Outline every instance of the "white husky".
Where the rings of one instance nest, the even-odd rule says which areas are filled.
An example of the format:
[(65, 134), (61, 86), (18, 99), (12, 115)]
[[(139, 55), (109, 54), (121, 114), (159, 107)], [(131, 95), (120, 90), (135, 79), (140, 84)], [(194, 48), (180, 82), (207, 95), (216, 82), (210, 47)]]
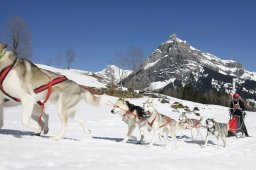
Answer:
[(152, 100), (147, 100), (143, 105), (144, 110), (145, 108), (145, 113), (147, 121), (147, 125), (149, 132), (152, 128), (154, 132), (154, 133), (150, 143), (150, 146), (152, 146), (156, 136), (158, 136), (160, 130), (162, 130), (163, 133), (165, 137), (165, 146), (167, 146), (168, 135), (170, 134), (171, 136), (175, 141), (175, 147), (177, 142), (176, 134), (176, 130), (178, 126), (178, 124), (176, 120), (172, 119), (169, 117), (159, 113), (155, 108)]
[[(42, 130), (48, 131), (47, 121), (48, 123), (48, 115), (42, 111), (39, 101), (43, 101), (41, 103), (43, 106), (49, 97), (50, 101), (56, 101), (58, 106), (58, 111), (62, 127), (59, 133), (54, 136), (55, 139), (59, 139), (62, 138), (67, 128), (68, 117), (74, 118), (75, 121), (79, 122), (85, 132), (87, 133), (91, 132), (85, 127), (85, 121), (75, 117), (75, 107), (79, 101), (83, 98), (90, 104), (97, 106), (100, 104), (100, 98), (93, 95), (82, 87), (71, 80), (65, 79), (61, 82), (54, 84), (53, 80), (59, 79), (60, 75), (44, 70), (40, 69), (28, 60), (17, 59), (14, 53), (6, 49), (6, 45), (0, 43), (0, 66), (1, 78), (0, 85), (2, 93), (0, 100), (0, 104), (4, 101), (3, 97), (16, 100), (21, 102), (23, 110), (22, 113), (22, 121), (23, 125), (31, 129), (36, 133), (40, 134)], [(40, 117), (42, 116), (42, 123), (31, 121), (33, 116)], [(0, 107), (0, 129), (3, 125), (3, 112)], [(42, 88), (41, 91), (35, 92), (35, 89), (39, 89)], [(48, 86), (45, 88), (44, 84)]]

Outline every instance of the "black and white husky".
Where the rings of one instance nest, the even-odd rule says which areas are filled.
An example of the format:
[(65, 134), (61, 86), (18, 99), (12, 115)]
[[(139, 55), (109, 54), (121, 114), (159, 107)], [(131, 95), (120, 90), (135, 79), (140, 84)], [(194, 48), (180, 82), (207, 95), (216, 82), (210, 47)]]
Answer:
[(161, 131), (164, 135), (165, 139), (165, 146), (167, 146), (168, 142), (168, 135), (169, 135), (174, 139), (175, 143), (175, 148), (176, 146), (177, 141), (176, 134), (176, 130), (178, 126), (178, 122), (175, 120), (158, 112), (155, 108), (152, 100), (147, 100), (143, 105), (144, 111), (145, 109), (146, 120), (147, 120), (146, 122), (148, 130), (150, 131), (153, 129), (154, 134), (149, 145), (152, 146), (156, 137), (157, 136), (158, 136)]
[(142, 107), (134, 105), (122, 98), (119, 98), (115, 103), (113, 106), (113, 108), (111, 111), (111, 113), (115, 114), (119, 114), (122, 118), (122, 122), (123, 120), (127, 125), (128, 123), (128, 131), (125, 138), (124, 138), (122, 142), (125, 143), (126, 143), (131, 136), (136, 126), (139, 126), (139, 128), (141, 136), (139, 143), (142, 143), (144, 138), (144, 134), (146, 129), (145, 122), (144, 114), (144, 110)]
[(223, 143), (223, 147), (227, 146), (226, 145), (226, 136), (228, 135), (229, 125), (226, 123), (221, 123), (217, 122), (213, 119), (208, 118), (206, 121), (207, 133), (206, 139), (205, 143), (203, 147), (207, 147), (206, 146), (208, 142), (209, 138), (210, 135), (214, 135), (216, 137), (218, 146), (219, 148), (220, 144), (219, 140), (221, 139)]
[[(42, 130), (44, 131), (48, 131), (48, 116), (41, 108), (39, 101), (43, 101), (44, 104), (47, 99), (53, 102), (57, 102), (58, 110), (59, 115), (62, 126), (60, 132), (55, 135), (54, 138), (58, 139), (62, 138), (67, 128), (68, 119), (71, 117), (80, 124), (84, 131), (89, 134), (90, 130), (86, 128), (85, 121), (84, 121), (76, 117), (75, 118), (76, 106), (82, 98), (88, 103), (92, 105), (98, 106), (100, 103), (100, 97), (95, 96), (76, 83), (72, 81), (67, 79), (60, 83), (53, 85), (51, 80), (55, 80), (61, 76), (52, 72), (40, 69), (28, 60), (17, 59), (16, 55), (11, 51), (7, 51), (7, 45), (0, 43), (0, 64), (1, 80), (0, 84), (1, 89), (0, 96), (0, 103), (3, 103), (6, 97), (7, 99), (19, 101), (22, 105), (22, 121), (23, 125), (31, 129), (36, 133), (40, 134)], [(0, 105), (0, 129), (3, 125), (3, 111), (2, 109), (3, 105)], [(39, 92), (35, 92), (35, 89), (38, 89), (49, 84), (51, 93), (49, 96), (49, 88), (44, 89)], [(37, 122), (33, 121), (33, 117), (41, 118), (42, 123)], [(1, 74), (6, 72), (8, 74)]]

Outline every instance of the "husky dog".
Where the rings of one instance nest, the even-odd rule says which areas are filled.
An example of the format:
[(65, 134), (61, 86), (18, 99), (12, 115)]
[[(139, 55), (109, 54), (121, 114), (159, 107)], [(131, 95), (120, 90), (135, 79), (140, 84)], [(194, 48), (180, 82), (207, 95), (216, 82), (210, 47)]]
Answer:
[[(22, 111), (22, 121), (23, 125), (31, 129), (36, 133), (41, 134), (42, 128), (47, 131), (48, 125), (48, 115), (44, 113), (41, 107), (38, 102), (41, 101), (46, 101), (49, 97), (49, 100), (53, 102), (57, 102), (58, 110), (59, 115), (62, 126), (60, 132), (53, 137), (58, 140), (58, 139), (62, 138), (67, 128), (68, 117), (74, 118), (74, 120), (78, 122), (86, 133), (90, 132), (85, 125), (85, 121), (75, 117), (75, 107), (82, 98), (90, 104), (98, 106), (100, 102), (100, 97), (96, 97), (79, 85), (72, 81), (68, 79), (62, 82), (57, 84), (51, 85), (51, 88), (47, 88), (37, 93), (34, 90), (48, 84), (52, 84), (51, 81), (61, 76), (52, 72), (40, 69), (28, 60), (17, 59), (14, 53), (6, 49), (7, 46), (0, 43), (0, 72), (4, 72), (6, 68), (10, 68), (9, 72), (4, 77), (0, 83), (2, 93), (5, 98), (12, 99), (16, 100), (21, 102), (23, 110)], [(35, 117), (42, 117), (43, 125), (40, 125), (40, 123), (31, 121)], [(4, 126), (3, 125), (3, 113), (0, 109), (0, 127)], [(1, 102), (4, 100), (1, 98)], [(49, 95), (49, 90), (51, 92)]]
[(220, 144), (219, 142), (220, 138), (221, 138), (223, 142), (223, 147), (227, 146), (226, 145), (226, 137), (228, 134), (229, 125), (226, 123), (219, 123), (217, 122), (213, 119), (208, 118), (206, 121), (207, 130), (207, 134), (205, 143), (203, 147), (207, 147), (206, 146), (208, 142), (208, 139), (209, 135), (214, 135), (216, 137), (218, 146), (219, 148)]
[(140, 144), (143, 142), (145, 130), (146, 129), (145, 122), (144, 114), (144, 110), (142, 107), (136, 106), (130, 103), (124, 99), (123, 98), (119, 98), (115, 103), (113, 106), (113, 108), (111, 111), (111, 113), (116, 114), (118, 114), (122, 116), (122, 121), (124, 121), (127, 125), (128, 123), (128, 131), (126, 136), (123, 140), (123, 141), (121, 142), (126, 143), (132, 134), (136, 126), (138, 125), (140, 130), (141, 138), (139, 142)]
[(200, 118), (199, 120), (195, 119), (188, 118), (185, 112), (183, 112), (179, 117), (179, 126), (183, 128), (184, 129), (189, 129), (191, 132), (191, 136), (194, 141), (193, 133), (192, 130), (195, 129), (196, 129), (197, 133), (197, 136), (199, 136), (199, 133), (202, 139), (203, 138), (201, 133), (200, 130), (200, 129), (202, 126), (201, 122), (202, 120), (204, 118), (199, 115), (199, 113), (197, 113), (193, 112), (198, 116), (200, 116)]
[(145, 109), (145, 114), (147, 122), (147, 127), (149, 131), (152, 129), (153, 129), (154, 133), (150, 143), (149, 145), (152, 146), (156, 136), (159, 135), (160, 129), (164, 135), (165, 139), (165, 146), (167, 146), (168, 135), (170, 134), (171, 136), (175, 141), (175, 147), (176, 145), (177, 140), (176, 135), (176, 130), (178, 126), (178, 125), (177, 121), (166, 116), (158, 112), (155, 108), (152, 100), (147, 100), (143, 105), (144, 111)]

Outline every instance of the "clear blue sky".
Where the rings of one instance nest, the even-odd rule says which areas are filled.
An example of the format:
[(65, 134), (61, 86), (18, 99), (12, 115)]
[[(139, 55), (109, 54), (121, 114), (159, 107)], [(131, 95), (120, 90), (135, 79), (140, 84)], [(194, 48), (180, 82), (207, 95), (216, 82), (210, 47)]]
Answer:
[(238, 61), (247, 69), (251, 71), (256, 71), (256, 0), (178, 0), (107, 0), (0, 0), (0, 4), (1, 8), (0, 13), (0, 42), (3, 31), (11, 17), (16, 16), (20, 16), (27, 24), (31, 35), (34, 61), (38, 63), (47, 64), (52, 57), (52, 65), (55, 65), (55, 57), (61, 54), (64, 55), (67, 49), (71, 47), (76, 51), (76, 58), (71, 67), (89, 71), (98, 71), (113, 63), (113, 59), (116, 52), (125, 51), (131, 46), (133, 46), (141, 48), (146, 59), (162, 42), (167, 40), (171, 34), (176, 33), (178, 37), (186, 41), (196, 48), (205, 52), (209, 52), (223, 59), (232, 59)]

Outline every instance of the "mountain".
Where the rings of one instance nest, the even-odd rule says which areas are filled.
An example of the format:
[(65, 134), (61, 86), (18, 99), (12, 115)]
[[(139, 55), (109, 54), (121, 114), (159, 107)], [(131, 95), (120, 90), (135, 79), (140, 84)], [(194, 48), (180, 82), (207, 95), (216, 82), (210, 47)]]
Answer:
[(132, 73), (132, 71), (130, 70), (125, 70), (121, 69), (114, 65), (108, 65), (107, 68), (106, 68), (101, 71), (93, 73), (98, 76), (103, 78), (105, 81), (105, 82), (109, 83), (113, 82), (115, 84), (119, 83), (121, 79), (124, 79)]
[(134, 89), (142, 90), (155, 91), (166, 93), (169, 91), (178, 87), (183, 87), (189, 84), (195, 89), (203, 93), (207, 93), (210, 90), (220, 93), (232, 94), (236, 91), (241, 94), (242, 98), (256, 100), (256, 72), (251, 72), (243, 68), (241, 64), (232, 60), (223, 60), (212, 54), (203, 52), (193, 47), (187, 42), (178, 38), (174, 33), (170, 38), (170, 39), (160, 45), (141, 66), (136, 73), (129, 76), (123, 81), (123, 84), (128, 87), (133, 86)]

